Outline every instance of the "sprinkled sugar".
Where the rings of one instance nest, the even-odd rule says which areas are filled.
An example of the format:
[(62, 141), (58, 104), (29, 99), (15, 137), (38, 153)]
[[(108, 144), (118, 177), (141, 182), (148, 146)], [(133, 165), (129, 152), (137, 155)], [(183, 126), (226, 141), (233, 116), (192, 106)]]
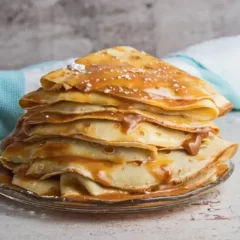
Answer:
[(85, 65), (81, 64), (78, 64), (74, 62), (69, 65), (68, 66), (69, 69), (74, 70), (81, 72), (86, 72)]

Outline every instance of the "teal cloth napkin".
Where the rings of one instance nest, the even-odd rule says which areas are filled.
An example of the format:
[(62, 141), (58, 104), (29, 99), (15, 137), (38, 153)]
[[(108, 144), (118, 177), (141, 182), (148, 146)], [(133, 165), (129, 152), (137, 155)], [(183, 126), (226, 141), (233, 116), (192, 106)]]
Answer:
[(231, 102), (234, 106), (234, 110), (240, 110), (240, 96), (237, 92), (230, 84), (230, 83), (217, 74), (213, 72), (208, 69), (202, 64), (195, 59), (189, 56), (182, 54), (175, 54), (169, 56), (165, 59), (164, 60), (181, 68), (176, 62), (176, 61), (187, 64), (187, 67), (182, 70), (185, 70), (191, 73), (191, 68), (193, 68), (195, 72), (196, 73), (192, 75), (197, 75), (198, 77), (207, 81), (213, 85), (214, 85), (217, 90)]
[(1, 139), (10, 133), (10, 132), (14, 127), (18, 118), (23, 112), (18, 105), (18, 100), (23, 96), (24, 92), (24, 75), (22, 71), (0, 71), (0, 139)]
[(21, 97), (27, 93), (35, 90), (40, 87), (39, 81), (41, 76), (51, 71), (65, 66), (74, 60), (73, 59), (69, 59), (64, 61), (58, 61), (46, 62), (35, 65), (30, 66), (19, 70), (7, 71), (0, 71), (0, 140), (9, 135), (14, 128), (18, 119), (23, 113), (24, 111), (19, 107), (18, 102)]

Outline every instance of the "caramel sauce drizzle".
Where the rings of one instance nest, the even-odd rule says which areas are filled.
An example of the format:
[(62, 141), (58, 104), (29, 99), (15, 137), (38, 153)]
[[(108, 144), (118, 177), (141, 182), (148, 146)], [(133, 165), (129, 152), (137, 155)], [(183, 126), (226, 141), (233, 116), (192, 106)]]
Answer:
[(161, 179), (161, 184), (165, 184), (169, 183), (172, 177), (172, 171), (171, 166), (172, 160), (170, 159), (169, 158), (168, 154), (164, 154), (164, 156), (159, 159), (154, 160), (156, 161), (148, 162), (147, 161), (146, 166), (149, 172), (151, 172), (154, 177), (158, 180)]
[(128, 132), (136, 129), (139, 123), (144, 121), (145, 119), (145, 118), (138, 114), (126, 114), (124, 115), (123, 113), (121, 121), (122, 127), (123, 132), (128, 133)]
[[(188, 74), (180, 70), (149, 55), (135, 51), (129, 58), (131, 59), (129, 62), (122, 60), (115, 56), (110, 55), (108, 52), (93, 54), (83, 58), (75, 60), (74, 64), (63, 70), (53, 72), (42, 78), (41, 81), (43, 88), (47, 90), (59, 89), (64, 88), (68, 90), (74, 87), (84, 92), (100, 92), (111, 95), (122, 97), (129, 99), (133, 98), (134, 99), (144, 100), (169, 99), (166, 95), (160, 92), (152, 92), (150, 93), (145, 90), (152, 89), (159, 89), (164, 88), (169, 90), (174, 96), (178, 96), (185, 99), (192, 100), (201, 98), (211, 98), (209, 93), (205, 90), (203, 81)], [(55, 79), (60, 79), (60, 84), (54, 84)]]
[(194, 134), (192, 138), (186, 140), (182, 145), (183, 148), (191, 155), (196, 156), (198, 153), (203, 139), (207, 137), (208, 137), (209, 132), (204, 132), (202, 133)]

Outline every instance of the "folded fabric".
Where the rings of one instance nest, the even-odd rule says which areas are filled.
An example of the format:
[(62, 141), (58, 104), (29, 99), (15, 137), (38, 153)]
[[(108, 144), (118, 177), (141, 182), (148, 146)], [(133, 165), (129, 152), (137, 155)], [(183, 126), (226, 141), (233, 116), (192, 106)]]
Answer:
[(30, 66), (19, 70), (9, 71), (0, 71), (0, 132), (0, 140), (7, 136), (12, 131), (15, 126), (17, 120), (22, 113), (22, 109), (19, 107), (18, 102), (21, 97), (25, 94), (36, 89), (36, 88), (40, 87), (39, 80), (41, 76), (51, 71), (65, 66), (73, 61), (75, 59), (69, 59), (67, 60), (61, 61), (47, 62), (35, 65)]
[(192, 46), (184, 50), (170, 55), (163, 59), (165, 61), (191, 74), (207, 81), (214, 85), (218, 91), (228, 99), (234, 106), (234, 110), (240, 110), (240, 73), (239, 69), (240, 55), (240, 36), (236, 36), (232, 37), (227, 37), (209, 41)]
[[(163, 59), (164, 60), (184, 70), (213, 84), (223, 96), (233, 103), (235, 110), (240, 110), (240, 80), (240, 71), (238, 71), (238, 64), (240, 61), (240, 36), (214, 40), (190, 47), (183, 51), (170, 55)], [(27, 67), (19, 70), (9, 71), (0, 71), (0, 123), (0, 140), (11, 132), (15, 125), (17, 120), (22, 113), (22, 111), (18, 105), (18, 101), (23, 95), (40, 87), (39, 82), (40, 77), (50, 71), (63, 67), (72, 62), (74, 58), (61, 61), (57, 61), (47, 62)]]

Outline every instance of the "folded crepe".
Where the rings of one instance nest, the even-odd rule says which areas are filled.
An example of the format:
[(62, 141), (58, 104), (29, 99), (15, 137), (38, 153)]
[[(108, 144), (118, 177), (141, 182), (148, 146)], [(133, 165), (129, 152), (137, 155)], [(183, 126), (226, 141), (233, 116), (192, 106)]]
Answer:
[(31, 191), (41, 196), (58, 196), (66, 198), (93, 199), (106, 199), (110, 201), (118, 201), (153, 196), (177, 195), (191, 190), (215, 180), (219, 176), (228, 170), (228, 160), (236, 153), (237, 145), (217, 136), (219, 129), (212, 121), (216, 118), (225, 114), (232, 109), (232, 104), (217, 92), (211, 85), (143, 52), (138, 51), (130, 47), (115, 47), (97, 52), (76, 60), (69, 66), (49, 73), (41, 78), (41, 88), (24, 96), (19, 102), (21, 107), (26, 110), (19, 120), (13, 133), (1, 142), (0, 160), (6, 172), (11, 173), (11, 184)]

